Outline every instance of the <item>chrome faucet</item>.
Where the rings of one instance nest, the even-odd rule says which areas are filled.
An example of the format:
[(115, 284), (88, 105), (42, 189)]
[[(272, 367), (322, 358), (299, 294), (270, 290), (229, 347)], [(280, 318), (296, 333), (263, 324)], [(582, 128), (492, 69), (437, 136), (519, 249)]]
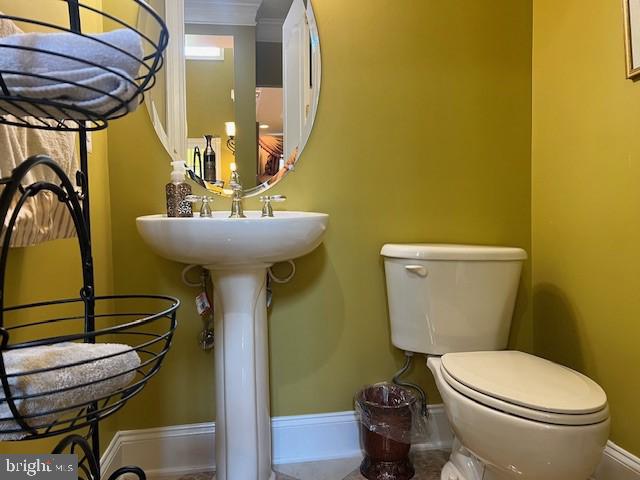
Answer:
[(273, 195), (269, 196), (260, 196), (260, 200), (263, 204), (261, 217), (274, 217), (273, 207), (272, 206), (272, 202), (281, 202), (285, 201), (287, 197), (283, 195)]
[(201, 207), (200, 214), (200, 218), (209, 218), (213, 216), (212, 211), (211, 205), (214, 199), (210, 196), (188, 195), (185, 200), (194, 204), (198, 202), (202, 202)]
[(232, 191), (232, 201), (231, 212), (229, 218), (246, 218), (243, 212), (243, 188), (241, 184), (239, 175), (237, 171), (233, 171), (231, 175), (230, 184)]

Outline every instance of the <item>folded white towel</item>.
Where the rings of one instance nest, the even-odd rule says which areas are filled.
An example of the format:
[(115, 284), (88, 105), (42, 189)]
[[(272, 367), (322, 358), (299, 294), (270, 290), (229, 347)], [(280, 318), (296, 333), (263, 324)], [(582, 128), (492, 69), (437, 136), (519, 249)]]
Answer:
[[(143, 52), (140, 35), (131, 29), (119, 29), (105, 33), (85, 36), (69, 33), (24, 33), (5, 37), (0, 42), (0, 71), (6, 71), (40, 73), (55, 71), (68, 71), (88, 68), (87, 62), (92, 62), (100, 66), (120, 69), (133, 79), (137, 76)], [(15, 46), (43, 50), (50, 53), (37, 52), (12, 48), (6, 48), (2, 46)], [(114, 47), (130, 53), (134, 58), (125, 55)], [(66, 58), (55, 54), (62, 54), (72, 58)]]
[[(32, 399), (15, 401), (16, 406), (21, 415), (37, 415), (45, 412), (94, 400), (116, 391), (128, 385), (135, 378), (135, 371), (124, 374), (121, 373), (140, 367), (139, 355), (127, 345), (115, 344), (60, 343), (61, 344), (6, 351), (3, 356), (7, 374), (24, 372), (64, 365), (117, 353), (118, 355), (72, 367), (68, 367), (46, 372), (9, 378), (12, 396), (35, 395), (92, 382), (98, 383)], [(1, 433), (19, 428), (12, 415), (4, 396), (3, 391), (0, 387), (0, 440), (16, 440), (28, 436), (24, 433)], [(33, 427), (45, 426), (61, 417), (69, 419), (69, 411), (27, 419), (27, 423)], [(119, 374), (122, 374), (109, 380), (103, 379)]]
[[(129, 29), (121, 29), (87, 37), (69, 33), (44, 34), (40, 33), (26, 33), (13, 35), (0, 39), (0, 71), (11, 94), (31, 98), (48, 99), (90, 110), (99, 114), (106, 114), (118, 106), (122, 100), (128, 103), (112, 115), (120, 115), (137, 108), (138, 99), (134, 97), (136, 90), (135, 80), (138, 74), (143, 56), (142, 40), (139, 34)], [(0, 101), (0, 114), (9, 113), (19, 117), (32, 116), (43, 116), (42, 111), (24, 104), (19, 105), (22, 109), (5, 101)], [(58, 119), (84, 120), (90, 117), (43, 107), (48, 116)], [(49, 78), (29, 77), (34, 74)], [(34, 48), (42, 51), (32, 51), (28, 48)], [(129, 53), (130, 57), (117, 48)], [(93, 67), (87, 61), (99, 66)], [(111, 72), (100, 67), (109, 68)], [(56, 54), (67, 55), (62, 57)]]
[[(49, 72), (46, 74), (61, 81), (57, 83), (43, 78), (20, 75), (4, 75), (3, 77), (11, 94), (32, 99), (50, 99), (58, 102), (75, 106), (96, 114), (104, 115), (112, 111), (123, 101), (127, 104), (110, 114), (112, 118), (136, 110), (139, 102), (136, 93), (138, 87), (124, 72), (118, 71), (122, 76), (104, 70), (96, 67), (59, 72)], [(2, 101), (0, 107), (6, 112), (18, 117), (30, 116), (80, 120), (91, 119), (91, 115), (84, 116), (76, 112), (62, 112), (57, 108), (44, 105), (34, 106), (25, 101), (14, 104)]]

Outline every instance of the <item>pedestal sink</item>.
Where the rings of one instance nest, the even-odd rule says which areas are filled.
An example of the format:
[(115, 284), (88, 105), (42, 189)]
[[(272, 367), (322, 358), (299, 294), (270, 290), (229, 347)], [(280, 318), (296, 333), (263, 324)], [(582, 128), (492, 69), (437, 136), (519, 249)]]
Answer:
[(273, 218), (260, 218), (260, 212), (250, 211), (244, 219), (230, 219), (227, 212), (215, 212), (213, 218), (168, 218), (162, 214), (137, 218), (137, 225), (140, 235), (155, 253), (164, 258), (187, 264), (198, 264), (211, 271), (214, 289), (216, 412), (216, 480), (271, 480), (275, 478), (271, 466), (271, 438), (266, 297), (266, 270), (274, 263), (303, 256), (320, 245), (328, 224), (328, 214), (278, 211)]

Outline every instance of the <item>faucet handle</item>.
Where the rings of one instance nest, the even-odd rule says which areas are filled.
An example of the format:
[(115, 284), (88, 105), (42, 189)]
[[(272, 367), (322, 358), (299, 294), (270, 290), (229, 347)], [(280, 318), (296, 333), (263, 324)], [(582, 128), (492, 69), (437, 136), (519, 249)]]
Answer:
[(200, 202), (202, 203), (200, 213), (200, 218), (212, 217), (212, 209), (211, 204), (213, 203), (214, 197), (205, 195), (202, 196), (198, 195), (189, 195), (185, 197), (185, 200), (192, 203), (196, 203)]
[(260, 200), (266, 202), (283, 202), (287, 200), (287, 197), (284, 195), (272, 195), (270, 196), (262, 196), (261, 195)]
[(234, 190), (242, 189), (242, 185), (240, 179), (240, 177), (236, 169), (231, 172), (231, 175), (229, 183), (230, 187)]
[(283, 195), (273, 195), (271, 196), (261, 196), (259, 200), (263, 203), (262, 212), (262, 217), (273, 217), (273, 208), (271, 204), (273, 202), (283, 202), (288, 198)]

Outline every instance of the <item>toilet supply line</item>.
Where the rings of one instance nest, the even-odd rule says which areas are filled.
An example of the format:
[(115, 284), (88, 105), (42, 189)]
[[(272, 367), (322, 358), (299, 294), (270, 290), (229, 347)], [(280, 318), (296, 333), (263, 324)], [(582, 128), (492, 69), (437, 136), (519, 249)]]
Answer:
[(428, 417), (427, 396), (426, 392), (418, 385), (410, 382), (400, 380), (400, 377), (404, 375), (410, 368), (415, 354), (413, 352), (405, 351), (405, 362), (401, 369), (393, 376), (392, 381), (396, 385), (413, 389), (418, 393), (421, 403), (421, 412), (424, 417)]

